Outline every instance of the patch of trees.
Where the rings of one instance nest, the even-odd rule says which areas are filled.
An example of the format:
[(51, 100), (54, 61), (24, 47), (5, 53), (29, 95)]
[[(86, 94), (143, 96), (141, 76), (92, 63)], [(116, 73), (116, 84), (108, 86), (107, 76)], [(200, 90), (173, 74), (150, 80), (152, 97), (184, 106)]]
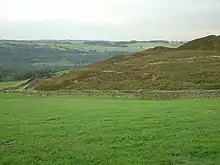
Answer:
[(0, 68), (0, 81), (10, 81), (23, 80), (36, 77), (40, 77), (49, 76), (54, 74), (60, 71), (65, 70), (76, 69), (81, 67), (77, 66), (74, 66), (76, 67), (53, 67), (35, 68), (29, 68), (18, 70), (9, 70)]
[(95, 45), (109, 47), (128, 47), (128, 46), (122, 43), (118, 42), (104, 41), (84, 41), (83, 43), (87, 45)]
[(114, 43), (117, 44), (115, 43), (119, 44), (124, 45), (130, 44), (143, 43), (156, 43), (169, 44), (169, 41), (163, 40), (156, 40), (142, 41), (130, 40), (132, 41), (119, 41)]
[(113, 42), (107, 41), (84, 41), (83, 43), (87, 45), (94, 45), (107, 46), (112, 46)]

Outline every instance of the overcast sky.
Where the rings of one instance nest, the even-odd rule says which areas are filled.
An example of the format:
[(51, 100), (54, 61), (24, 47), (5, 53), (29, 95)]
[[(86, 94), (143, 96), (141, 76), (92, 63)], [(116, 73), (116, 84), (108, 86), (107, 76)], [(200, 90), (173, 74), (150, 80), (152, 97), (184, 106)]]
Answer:
[(199, 37), (212, 34), (220, 34), (220, 0), (0, 0), (0, 39), (83, 39), (106, 40), (130, 40), (134, 39), (139, 40), (163, 39), (172, 40), (190, 40)]

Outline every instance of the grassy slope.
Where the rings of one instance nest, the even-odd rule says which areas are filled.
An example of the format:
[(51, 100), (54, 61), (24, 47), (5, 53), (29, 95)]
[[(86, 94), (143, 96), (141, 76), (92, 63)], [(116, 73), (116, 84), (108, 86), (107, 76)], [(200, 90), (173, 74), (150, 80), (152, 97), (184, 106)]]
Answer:
[(70, 89), (115, 89), (119, 90), (150, 89), (175, 90), (188, 89), (220, 89), (220, 53), (216, 51), (183, 50), (167, 50), (153, 49), (138, 53), (132, 56), (118, 56), (102, 62), (92, 65), (80, 70), (73, 71), (69, 73), (43, 80), (37, 85), (36, 89), (45, 90)]
[(36, 89), (41, 90), (77, 89), (88, 89), (92, 90), (96, 89), (101, 90), (133, 90), (146, 89), (169, 90), (198, 89), (220, 89), (220, 52), (218, 51), (220, 47), (220, 36), (208, 36), (206, 37), (197, 39), (184, 44), (178, 48), (168, 48), (160, 46), (135, 54), (132, 56), (117, 56), (105, 61), (92, 65), (80, 70), (75, 71), (48, 79), (44, 79), (37, 84)]
[(220, 51), (220, 36), (210, 35), (211, 36), (202, 37), (204, 38), (199, 38), (195, 40), (189, 42), (179, 47), (179, 49), (186, 50), (186, 49), (189, 50), (213, 50)]
[(180, 164), (185, 165), (218, 165), (220, 161), (220, 131), (219, 127), (220, 121), (220, 100), (190, 100), (160, 101), (122, 100), (118, 100), (87, 98), (73, 98), (51, 97), (42, 98), (11, 95), (0, 95), (0, 160), (1, 164), (41, 164), (45, 165), (54, 164), (65, 164), (86, 165), (90, 164), (99, 165), (127, 165), (132, 164), (137, 165), (141, 164), (160, 165)]

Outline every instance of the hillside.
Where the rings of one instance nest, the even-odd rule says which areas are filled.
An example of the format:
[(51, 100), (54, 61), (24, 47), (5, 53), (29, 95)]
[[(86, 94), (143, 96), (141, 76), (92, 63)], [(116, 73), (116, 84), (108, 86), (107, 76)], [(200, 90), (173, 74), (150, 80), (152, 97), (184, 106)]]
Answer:
[[(121, 56), (117, 56), (105, 61), (90, 65), (82, 69), (77, 70), (61, 75), (50, 78), (40, 80), (34, 89), (43, 90), (77, 89), (87, 89), (91, 90), (95, 89), (102, 90), (133, 90), (146, 89), (169, 90), (196, 89), (220, 89), (220, 52), (214, 51), (210, 46), (210, 50), (198, 50), (197, 47), (193, 51), (188, 45), (196, 45), (202, 43), (206, 43), (207, 37), (204, 38), (192, 41), (182, 46), (178, 49), (173, 49), (161, 47), (158, 47), (141, 52), (133, 55)], [(201, 47), (205, 47), (205, 44), (201, 44)], [(216, 49), (219, 45), (215, 45)]]
[(211, 50), (220, 51), (220, 36), (211, 35), (206, 37), (205, 37), (194, 40), (187, 43), (179, 47), (179, 49), (184, 50)]
[(89, 41), (74, 41), (67, 40), (61, 41), (57, 40), (47, 41), (41, 40), (37, 41), (18, 41), (0, 40), (0, 81), (7, 81), (28, 79), (33, 77), (33, 75), (38, 77), (48, 75), (59, 71), (66, 70), (70, 70), (77, 69), (83, 66), (96, 62), (104, 60), (119, 54), (131, 54), (135, 52), (143, 51), (144, 49), (159, 46), (177, 47), (181, 43), (165, 43), (161, 41), (156, 42), (136, 43), (124, 43), (123, 45), (119, 42), (112, 42), (90, 41), (90, 45), (85, 43)]

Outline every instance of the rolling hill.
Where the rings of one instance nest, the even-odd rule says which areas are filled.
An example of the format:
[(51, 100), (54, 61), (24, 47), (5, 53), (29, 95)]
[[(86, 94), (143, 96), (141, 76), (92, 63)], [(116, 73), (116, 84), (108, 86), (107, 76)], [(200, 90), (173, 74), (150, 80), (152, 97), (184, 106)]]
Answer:
[(186, 50), (213, 50), (220, 51), (220, 34), (219, 36), (211, 35), (203, 38), (201, 38), (197, 39), (187, 43), (179, 47), (179, 49)]
[(90, 65), (84, 68), (60, 75), (49, 78), (44, 78), (40, 80), (34, 88), (38, 90), (59, 90), (80, 89), (94, 90), (92, 89), (101, 90), (139, 90), (143, 89), (170, 90), (197, 89), (220, 89), (220, 52), (218, 48), (220, 47), (219, 36), (209, 36), (203, 38), (197, 39), (183, 45), (178, 48), (173, 48), (158, 47), (146, 50), (142, 52), (131, 55), (123, 55), (114, 57), (107, 60)]
[(5, 81), (22, 80), (35, 77), (39, 77), (47, 75), (50, 75), (59, 71), (68, 70), (72, 70), (80, 68), (89, 64), (107, 59), (119, 54), (131, 54), (150, 48), (157, 46), (161, 46), (176, 47), (182, 43), (177, 42), (159, 41), (139, 42), (141, 41), (131, 42), (121, 42), (99, 41), (88, 41), (66, 40), (41, 40), (25, 41), (4, 40), (0, 40), (0, 82)]

